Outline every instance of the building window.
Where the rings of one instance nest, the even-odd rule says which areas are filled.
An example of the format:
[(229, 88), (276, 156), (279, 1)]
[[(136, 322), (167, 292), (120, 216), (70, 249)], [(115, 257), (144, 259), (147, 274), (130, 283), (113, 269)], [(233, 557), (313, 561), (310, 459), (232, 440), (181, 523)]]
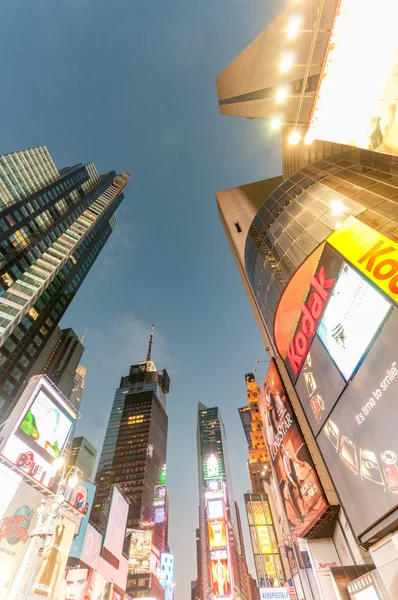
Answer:
[(239, 223), (238, 222), (234, 222), (234, 225), (236, 229), (237, 233), (241, 233), (242, 231), (242, 230)]

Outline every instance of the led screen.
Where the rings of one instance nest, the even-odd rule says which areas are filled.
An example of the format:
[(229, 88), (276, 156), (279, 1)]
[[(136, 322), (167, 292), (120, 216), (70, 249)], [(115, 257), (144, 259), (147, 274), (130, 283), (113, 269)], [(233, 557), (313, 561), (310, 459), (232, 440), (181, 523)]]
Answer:
[(231, 595), (231, 581), (229, 568), (227, 559), (218, 559), (216, 560), (211, 560), (211, 569), (212, 581), (213, 595), (216, 597), (225, 597)]
[(223, 501), (221, 500), (213, 500), (208, 502), (208, 517), (211, 519), (215, 519), (224, 517), (223, 516)]
[(208, 521), (209, 539), (209, 543), (211, 548), (222, 548), (227, 546), (226, 529), (225, 522), (223, 519), (218, 521)]
[(205, 494), (206, 498), (217, 497), (222, 497), (224, 493), (223, 490), (223, 480), (219, 477), (220, 478), (205, 479)]
[(156, 485), (154, 489), (154, 495), (155, 499), (164, 499), (166, 495), (166, 487), (163, 485)]
[(398, 366), (397, 351), (398, 309), (395, 308), (383, 327), (360, 368), (351, 382), (344, 391), (317, 439), (318, 444), (355, 533), (360, 536), (388, 513), (398, 507), (398, 442), (397, 433), (398, 411)]
[(154, 517), (155, 523), (163, 523), (165, 519), (165, 512), (164, 508), (155, 508), (155, 519)]
[(133, 573), (145, 573), (150, 571), (150, 560), (152, 541), (152, 530), (132, 530), (131, 540), (129, 554), (129, 570)]
[(326, 348), (345, 378), (349, 379), (385, 317), (390, 307), (390, 303), (363, 278), (345, 262), (321, 321), (318, 330), (318, 334)]
[(72, 417), (64, 412), (45, 394), (43, 390), (40, 390), (33, 402), (19, 427), (19, 436), (31, 446), (32, 450), (36, 450), (39, 446), (53, 459), (59, 456), (67, 440), (73, 421)]

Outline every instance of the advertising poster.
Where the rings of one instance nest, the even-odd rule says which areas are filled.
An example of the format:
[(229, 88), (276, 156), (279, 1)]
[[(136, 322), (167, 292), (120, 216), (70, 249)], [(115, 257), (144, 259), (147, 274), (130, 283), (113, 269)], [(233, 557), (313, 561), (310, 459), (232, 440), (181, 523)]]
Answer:
[(98, 569), (99, 561), (102, 545), (102, 535), (89, 523), (88, 523), (80, 555), (81, 561), (94, 569)]
[(280, 491), (287, 517), (289, 521), (292, 534), (299, 537), (305, 534), (326, 510), (328, 506), (310, 456), (274, 360), (272, 360), (265, 377), (259, 403), (259, 409), (262, 421), (269, 454), (274, 466)]
[(60, 455), (69, 436), (73, 421), (72, 417), (64, 411), (41, 389), (38, 393), (19, 427), (16, 432), (17, 437), (29, 445), (33, 451), (43, 455), (51, 461)]
[(123, 547), (126, 530), (126, 526), (128, 513), (128, 504), (115, 485), (113, 488), (111, 504), (107, 525), (104, 541), (104, 547), (116, 557), (121, 555)]
[(217, 521), (208, 521), (209, 540), (209, 544), (211, 548), (222, 548), (227, 546), (226, 527), (224, 520), (219, 520)]
[(306, 415), (314, 435), (318, 434), (346, 385), (346, 382), (327, 352), (317, 334), (314, 338), (295, 386), (301, 404)]
[(81, 507), (84, 516), (81, 518), (80, 523), (77, 527), (71, 548), (70, 556), (76, 558), (80, 558), (85, 537), (89, 521), (89, 508), (92, 504), (95, 492), (96, 486), (90, 482), (81, 481), (79, 485), (68, 491), (67, 489), (66, 498), (67, 502), (73, 505), (80, 510)]
[[(256, 527), (260, 554), (273, 554), (273, 545), (270, 537), (269, 528), (265, 525), (260, 525)], [(274, 546), (276, 552), (278, 549), (276, 542), (274, 539)]]
[(215, 597), (222, 598), (231, 595), (231, 581), (229, 568), (227, 559), (218, 559), (216, 560), (211, 560), (211, 566), (212, 584), (213, 594)]
[(72, 567), (66, 567), (63, 577), (61, 581), (58, 594), (55, 600), (96, 600), (93, 594), (93, 590), (95, 579), (95, 572), (91, 569), (83, 565), (78, 564)]
[(129, 554), (129, 571), (132, 573), (148, 573), (150, 570), (150, 563), (152, 540), (152, 530), (132, 530)]
[(54, 532), (47, 542), (40, 560), (34, 582), (31, 589), (31, 593), (47, 598), (56, 598), (60, 592), (61, 581), (62, 582), (75, 529), (75, 523), (63, 516), (56, 521), (54, 527)]
[(37, 519), (37, 509), (40, 505), (42, 497), (40, 493), (31, 486), (24, 482), (21, 482), (3, 516), (0, 520), (0, 600), (4, 600), (7, 594), (28, 546), (29, 542), (29, 534), (35, 526)]
[(20, 484), (22, 480), (22, 477), (18, 475), (13, 471), (3, 464), (0, 464), (0, 488), (1, 492), (0, 497), (0, 520), (5, 514), (5, 512), (9, 505)]
[(308, 143), (315, 139), (330, 141), (394, 155), (398, 155), (398, 44), (395, 26), (398, 20), (398, 6), (395, 0), (380, 0), (376, 7), (374, 3), (361, 0), (342, 0), (335, 21), (328, 50), (326, 56), (307, 136)]
[(394, 308), (357, 373), (343, 393), (318, 437), (317, 441), (354, 531), (358, 537), (389, 512), (398, 506), (398, 439), (396, 431), (398, 416), (398, 358), (397, 351), (398, 309)]

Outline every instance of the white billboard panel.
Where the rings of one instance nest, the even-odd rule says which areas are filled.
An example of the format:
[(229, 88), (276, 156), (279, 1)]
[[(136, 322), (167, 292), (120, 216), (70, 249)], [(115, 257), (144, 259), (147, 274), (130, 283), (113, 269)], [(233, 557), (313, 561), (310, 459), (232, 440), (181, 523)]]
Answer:
[(121, 557), (125, 536), (129, 505), (117, 488), (118, 487), (114, 486), (112, 494), (110, 509), (105, 536), (103, 546), (117, 558)]

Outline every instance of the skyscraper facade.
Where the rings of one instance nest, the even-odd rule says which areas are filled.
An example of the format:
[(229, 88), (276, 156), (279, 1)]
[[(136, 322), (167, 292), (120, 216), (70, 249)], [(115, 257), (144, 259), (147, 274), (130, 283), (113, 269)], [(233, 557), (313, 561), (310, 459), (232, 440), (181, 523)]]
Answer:
[(75, 408), (79, 409), (84, 389), (85, 383), (85, 379), (87, 372), (87, 368), (82, 365), (78, 365), (75, 372), (73, 383), (72, 391), (69, 399), (72, 404)]
[(160, 554), (168, 550), (168, 504), (166, 484), (166, 461), (168, 418), (166, 411), (166, 396), (170, 387), (170, 380), (166, 370), (157, 371), (148, 351), (147, 361), (131, 366), (128, 375), (121, 378), (120, 386), (116, 391), (96, 477), (97, 489), (91, 518), (100, 528), (107, 516), (103, 510), (112, 484), (117, 484), (130, 502), (126, 533), (136, 539), (144, 539), (151, 549), (150, 560), (136, 564), (133, 545), (126, 548), (131, 558), (127, 586), (128, 593), (134, 597), (153, 597), (159, 600), (163, 600), (164, 592), (159, 580)]
[[(71, 396), (74, 384), (74, 380), (79, 362), (84, 352), (84, 348), (77, 335), (71, 328), (61, 330), (57, 325), (53, 332), (49, 337), (42, 351), (27, 375), (26, 379), (33, 375), (40, 374), (46, 374), (67, 398)], [(74, 408), (79, 408), (79, 405)]]
[(244, 564), (244, 557), (239, 538), (238, 521), (234, 499), (228, 457), (225, 430), (219, 409), (215, 407), (209, 408), (199, 402), (198, 413), (197, 444), (198, 448), (199, 498), (200, 509), (199, 518), (201, 565), (201, 585), (204, 600), (214, 599), (237, 594), (244, 600), (248, 598), (247, 568)]
[(71, 450), (69, 460), (69, 466), (76, 466), (79, 470), (79, 477), (85, 481), (91, 481), (93, 474), (97, 451), (95, 447), (84, 437), (80, 436), (73, 439), (72, 449)]
[(100, 176), (93, 163), (81, 164), (58, 171), (45, 145), (0, 157), (0, 400), (0, 415), (3, 420), (10, 412), (27, 373), (40, 353), (110, 235), (116, 223), (114, 213), (123, 198), (123, 190), (131, 174), (112, 172)]

